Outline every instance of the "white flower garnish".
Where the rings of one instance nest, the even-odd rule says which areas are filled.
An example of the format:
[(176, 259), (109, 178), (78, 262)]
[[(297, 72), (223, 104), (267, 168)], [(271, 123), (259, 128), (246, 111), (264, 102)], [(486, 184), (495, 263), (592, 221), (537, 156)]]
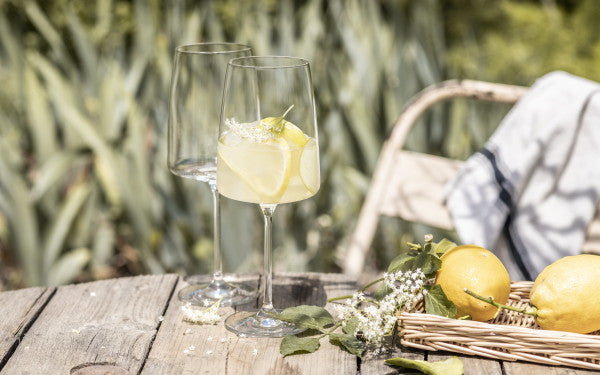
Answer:
[(221, 317), (218, 313), (218, 309), (220, 305), (220, 299), (212, 305), (204, 309), (200, 309), (192, 306), (190, 302), (181, 307), (183, 314), (183, 320), (191, 323), (202, 324), (214, 324), (220, 321)]
[(413, 271), (389, 273), (384, 273), (383, 280), (390, 293), (378, 301), (366, 297), (363, 292), (354, 293), (352, 297), (346, 300), (344, 304), (336, 305), (338, 312), (338, 317), (341, 321), (344, 328), (350, 320), (355, 318), (358, 322), (354, 335), (360, 333), (361, 337), (372, 347), (380, 347), (385, 337), (390, 335), (397, 320), (396, 314), (397, 310), (410, 310), (421, 300), (426, 292), (423, 288), (426, 281), (425, 276), (420, 268)]
[(240, 138), (245, 139), (249, 139), (257, 143), (263, 143), (269, 140), (275, 139), (276, 135), (266, 126), (261, 126), (261, 122), (245, 123), (238, 123), (235, 119), (231, 118), (225, 120), (227, 127), (236, 135)]

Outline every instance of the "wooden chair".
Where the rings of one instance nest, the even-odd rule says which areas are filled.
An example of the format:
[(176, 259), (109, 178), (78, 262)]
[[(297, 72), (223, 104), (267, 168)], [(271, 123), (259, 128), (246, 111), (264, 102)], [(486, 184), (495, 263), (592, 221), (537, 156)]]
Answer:
[[(389, 138), (384, 144), (364, 203), (361, 210), (356, 227), (351, 238), (343, 267), (345, 273), (357, 278), (362, 273), (367, 255), (381, 215), (395, 217), (444, 229), (453, 229), (452, 221), (444, 202), (444, 190), (446, 184), (461, 166), (463, 162), (442, 157), (403, 150), (404, 144), (409, 132), (421, 114), (433, 105), (444, 100), (462, 97), (502, 103), (514, 103), (527, 91), (526, 87), (467, 80), (450, 80), (428, 87), (414, 97), (398, 119)], [(600, 221), (598, 213), (588, 229), (587, 239), (581, 251), (592, 252), (600, 250)]]

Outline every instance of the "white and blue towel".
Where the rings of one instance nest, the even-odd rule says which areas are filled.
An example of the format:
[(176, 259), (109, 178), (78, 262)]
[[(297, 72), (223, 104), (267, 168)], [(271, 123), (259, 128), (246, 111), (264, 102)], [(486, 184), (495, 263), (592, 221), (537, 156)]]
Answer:
[(540, 78), (514, 106), (482, 149), (467, 160), (455, 178), (447, 184), (446, 203), (462, 243), (479, 245), (494, 251), (505, 265), (513, 280), (534, 280), (544, 267), (565, 256), (579, 254), (585, 239), (586, 230), (595, 213), (600, 193), (600, 84), (562, 72), (554, 72)]

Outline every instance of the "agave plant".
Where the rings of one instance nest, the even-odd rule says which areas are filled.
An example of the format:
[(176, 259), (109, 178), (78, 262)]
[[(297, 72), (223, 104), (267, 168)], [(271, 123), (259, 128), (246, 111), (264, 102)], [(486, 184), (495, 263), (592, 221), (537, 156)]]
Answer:
[[(490, 13), (504, 15), (516, 29), (528, 26), (519, 20), (516, 8), (529, 6), (504, 2), (474, 16), (480, 5), (463, 14), (474, 20), (472, 24), (446, 17), (460, 11), (461, 2), (426, 0), (393, 1), (329, 0), (242, 0), (165, 2), (157, 0), (111, 0), (91, 2), (83, 0), (23, 1), (0, 0), (0, 231), (0, 272), (11, 264), (19, 267), (22, 280), (13, 281), (11, 286), (51, 284), (145, 272), (203, 273), (211, 269), (210, 193), (205, 186), (171, 176), (166, 167), (166, 130), (168, 94), (173, 52), (176, 45), (205, 41), (225, 40), (249, 43), (257, 54), (301, 55), (311, 62), (320, 130), (322, 187), (316, 196), (299, 204), (281, 206), (276, 213), (275, 253), (276, 267), (287, 270), (337, 271), (337, 260), (345, 256), (345, 240), (352, 230), (383, 142), (408, 99), (425, 86), (463, 74), (473, 78), (506, 80), (507, 70), (477, 76), (494, 51), (494, 33), (483, 34), (474, 41), (485, 43), (482, 51), (468, 46), (474, 27), (482, 28)], [(409, 147), (463, 157), (482, 144), (504, 113), (474, 109), (465, 102), (436, 107), (410, 135)], [(255, 207), (224, 199), (222, 210), (225, 271), (256, 271), (260, 264), (259, 214)], [(370, 267), (386, 264), (397, 252), (401, 244), (431, 229), (384, 219), (374, 245)], [(573, 12), (573, 20), (590, 20), (590, 11)], [(520, 83), (527, 84), (537, 72), (532, 66)], [(570, 22), (560, 21), (552, 30), (554, 35)], [(453, 40), (448, 48), (448, 31), (456, 30)], [(467, 54), (463, 53), (457, 40), (466, 41)], [(582, 8), (596, 9), (586, 0)], [(506, 37), (516, 39), (517, 30)]]

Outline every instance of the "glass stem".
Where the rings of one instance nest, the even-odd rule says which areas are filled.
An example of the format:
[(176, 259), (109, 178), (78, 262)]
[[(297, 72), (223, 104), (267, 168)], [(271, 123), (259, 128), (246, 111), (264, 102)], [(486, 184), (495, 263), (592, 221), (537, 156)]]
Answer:
[(276, 204), (262, 204), (260, 205), (264, 218), (264, 273), (265, 285), (263, 301), (261, 309), (264, 312), (274, 311), (272, 296), (272, 220), (272, 216), (276, 208)]
[(213, 279), (211, 282), (215, 287), (224, 283), (223, 278), (223, 273), (222, 256), (220, 242), (221, 235), (220, 204), (220, 196), (217, 190), (215, 181), (211, 181), (210, 186), (213, 198), (213, 269)]

